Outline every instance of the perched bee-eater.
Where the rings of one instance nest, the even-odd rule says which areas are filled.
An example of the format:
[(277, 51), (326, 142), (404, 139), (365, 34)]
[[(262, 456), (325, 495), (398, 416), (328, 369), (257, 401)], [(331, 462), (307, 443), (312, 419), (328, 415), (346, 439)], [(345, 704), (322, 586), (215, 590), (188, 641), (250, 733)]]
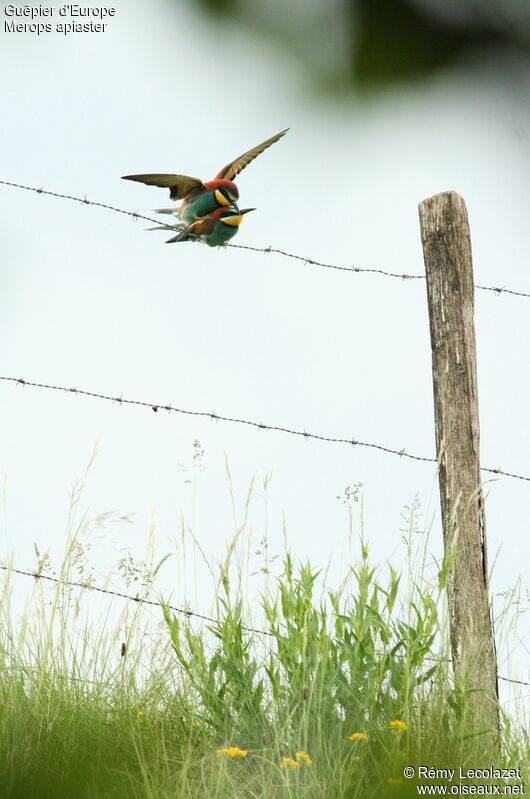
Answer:
[(243, 219), (244, 214), (254, 210), (254, 207), (240, 210), (234, 207), (224, 208), (218, 208), (208, 215), (197, 219), (187, 226), (174, 237), (165, 242), (170, 243), (181, 241), (201, 241), (210, 246), (222, 246), (235, 236)]
[(231, 162), (220, 171), (214, 180), (204, 182), (197, 178), (176, 174), (144, 174), (123, 176), (123, 178), (159, 187), (169, 188), (170, 198), (174, 200), (182, 200), (181, 206), (165, 209), (157, 209), (156, 213), (167, 213), (177, 215), (184, 223), (188, 224), (199, 218), (207, 215), (220, 208), (236, 207), (239, 196), (238, 186), (232, 180), (253, 160), (266, 149), (281, 138), (288, 131), (288, 128), (256, 146)]

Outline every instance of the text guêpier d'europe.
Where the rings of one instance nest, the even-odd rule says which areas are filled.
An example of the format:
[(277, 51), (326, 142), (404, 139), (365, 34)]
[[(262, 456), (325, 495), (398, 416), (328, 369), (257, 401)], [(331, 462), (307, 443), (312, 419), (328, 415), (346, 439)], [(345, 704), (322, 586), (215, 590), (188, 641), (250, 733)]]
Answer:
[[(105, 32), (107, 25), (103, 20), (116, 15), (116, 9), (111, 7), (91, 7), (78, 4), (64, 4), (58, 7), (40, 5), (36, 6), (7, 4), (4, 8), (4, 15), (10, 19), (4, 21), (4, 31), (16, 33), (31, 33), (39, 35), (54, 31), (60, 33)], [(54, 18), (61, 21), (50, 21)], [(72, 20), (66, 23), (65, 18)]]

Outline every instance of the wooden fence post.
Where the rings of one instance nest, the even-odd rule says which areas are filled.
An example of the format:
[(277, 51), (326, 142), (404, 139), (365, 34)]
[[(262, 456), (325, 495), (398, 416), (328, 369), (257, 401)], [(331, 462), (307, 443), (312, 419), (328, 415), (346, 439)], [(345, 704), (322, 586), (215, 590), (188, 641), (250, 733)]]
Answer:
[(455, 674), (458, 684), (471, 691), (466, 704), (468, 719), (474, 729), (499, 731), (497, 667), (493, 628), (489, 604), (484, 504), (480, 478), (479, 425), (474, 316), (474, 287), (471, 244), (467, 212), (463, 198), (455, 192), (448, 191), (423, 200), (419, 205), (420, 224), (426, 272), (431, 341), (436, 441), (445, 555), (451, 559), (448, 592), (451, 643)]

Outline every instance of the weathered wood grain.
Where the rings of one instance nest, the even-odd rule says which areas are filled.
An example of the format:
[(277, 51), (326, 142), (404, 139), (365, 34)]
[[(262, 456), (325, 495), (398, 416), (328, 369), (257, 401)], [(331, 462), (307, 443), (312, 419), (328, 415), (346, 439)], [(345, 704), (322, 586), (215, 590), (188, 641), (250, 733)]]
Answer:
[(488, 575), (484, 503), (480, 477), (480, 441), (474, 315), (474, 285), (471, 243), (467, 212), (463, 198), (455, 192), (447, 191), (424, 200), (418, 205), (425, 265), (430, 324), (436, 441), (445, 554), (451, 561), (448, 589), (451, 641), (456, 679), (463, 687), (474, 690), (468, 696), (469, 718), (474, 727), (499, 732), (499, 718), (496, 653), (488, 594)]

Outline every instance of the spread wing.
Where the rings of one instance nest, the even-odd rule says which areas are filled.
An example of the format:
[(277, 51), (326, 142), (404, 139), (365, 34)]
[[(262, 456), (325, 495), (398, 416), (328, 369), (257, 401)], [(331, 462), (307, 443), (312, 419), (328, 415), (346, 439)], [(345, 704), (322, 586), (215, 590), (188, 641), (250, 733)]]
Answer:
[(286, 129), (281, 132), (261, 143), (237, 158), (230, 163), (221, 170), (216, 177), (216, 179), (223, 179), (232, 180), (253, 160), (260, 154), (278, 140), (290, 129)]
[(200, 179), (183, 175), (173, 174), (139, 174), (135, 175), (122, 176), (124, 179), (141, 182), (147, 185), (155, 186), (170, 189), (170, 198), (175, 200), (184, 198), (192, 189), (204, 187), (203, 183)]

